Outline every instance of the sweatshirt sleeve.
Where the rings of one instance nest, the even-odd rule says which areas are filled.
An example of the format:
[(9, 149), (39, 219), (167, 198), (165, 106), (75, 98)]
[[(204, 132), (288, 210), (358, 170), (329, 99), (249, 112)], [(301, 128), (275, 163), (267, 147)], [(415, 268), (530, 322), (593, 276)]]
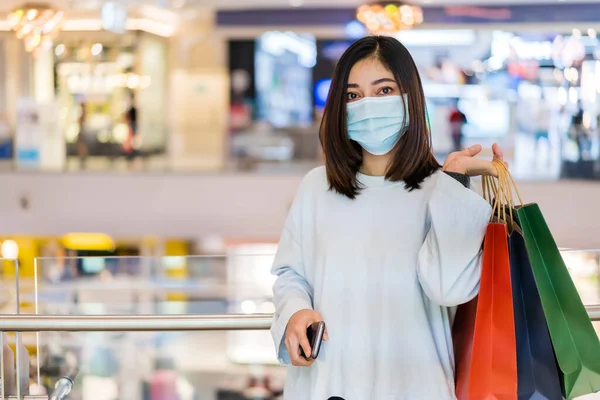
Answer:
[(427, 233), (419, 254), (417, 272), (420, 284), (426, 295), (434, 302), (442, 306), (451, 307), (464, 303), (475, 297), (478, 291), (481, 273), (482, 244), (491, 213), (491, 206), (476, 193), (466, 188), (453, 178), (443, 173), (439, 173), (434, 176), (437, 181), (434, 186), (427, 207)]
[(275, 310), (274, 320), (271, 328), (271, 332), (276, 348), (278, 360), (283, 364), (291, 364), (290, 358), (285, 345), (285, 333), (288, 322), (292, 315), (298, 311), (305, 309), (313, 309), (313, 290), (306, 278), (302, 253), (301, 232), (302, 196), (302, 188), (292, 206), (282, 233), (271, 272), (277, 277), (273, 287)]

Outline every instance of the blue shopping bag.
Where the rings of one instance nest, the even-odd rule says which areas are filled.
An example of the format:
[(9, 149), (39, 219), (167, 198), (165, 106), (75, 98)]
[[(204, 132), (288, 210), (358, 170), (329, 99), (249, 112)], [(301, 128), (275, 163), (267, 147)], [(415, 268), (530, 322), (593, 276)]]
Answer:
[(524, 239), (520, 232), (514, 230), (509, 237), (509, 243), (513, 304), (515, 319), (515, 329), (517, 348), (518, 400), (563, 400), (561, 385), (562, 380), (558, 369), (556, 359), (540, 297), (527, 252)]

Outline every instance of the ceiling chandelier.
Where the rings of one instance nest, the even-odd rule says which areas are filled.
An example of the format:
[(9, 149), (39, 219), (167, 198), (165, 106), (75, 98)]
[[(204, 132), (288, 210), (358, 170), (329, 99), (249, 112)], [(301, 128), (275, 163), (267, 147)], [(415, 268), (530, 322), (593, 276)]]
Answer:
[(40, 4), (27, 4), (10, 13), (8, 17), (8, 23), (10, 27), (16, 34), (17, 38), (23, 39), (25, 46), (27, 52), (36, 52), (42, 50), (48, 50), (52, 48), (52, 44), (53, 38), (59, 33), (64, 15), (62, 11), (55, 10), (48, 5)]
[(408, 4), (401, 2), (376, 2), (374, 3), (364, 4), (357, 9), (357, 20), (364, 24), (368, 31), (375, 34), (393, 34), (399, 31), (413, 28), (423, 22), (423, 11), (421, 7)]

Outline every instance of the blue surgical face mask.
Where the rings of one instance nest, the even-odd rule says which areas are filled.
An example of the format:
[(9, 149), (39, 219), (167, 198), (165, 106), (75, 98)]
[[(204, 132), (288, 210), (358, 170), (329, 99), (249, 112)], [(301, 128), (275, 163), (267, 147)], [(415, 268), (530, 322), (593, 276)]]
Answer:
[[(409, 122), (409, 116), (406, 110), (401, 96), (388, 96), (384, 97), (367, 97), (358, 101), (347, 104), (347, 116), (348, 134), (350, 139), (359, 143), (361, 147), (370, 153), (376, 155), (382, 155), (390, 152), (407, 129)], [(407, 102), (407, 96), (404, 94), (404, 102)]]

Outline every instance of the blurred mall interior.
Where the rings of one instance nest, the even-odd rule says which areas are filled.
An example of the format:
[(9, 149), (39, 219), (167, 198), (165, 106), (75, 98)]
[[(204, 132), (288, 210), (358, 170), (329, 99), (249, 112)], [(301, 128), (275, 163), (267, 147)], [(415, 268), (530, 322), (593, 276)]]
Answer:
[[(501, 145), (525, 200), (540, 204), (586, 305), (600, 303), (600, 249), (600, 217), (594, 213), (600, 203), (600, 0), (416, 0), (408, 2), (357, 0), (43, 0), (39, 1), (1, 0), (0, 7), (0, 235), (3, 261), (0, 297), (3, 314), (244, 314), (273, 313), (270, 268), (286, 215), (303, 174), (323, 162), (317, 133), (335, 62), (354, 40), (376, 32), (394, 35), (411, 50), (422, 75), (435, 154), (441, 161), (456, 148), (481, 143), (487, 150), (495, 141)], [(219, 400), (280, 398), (285, 370), (279, 367), (268, 331), (245, 332), (105, 332), (9, 334), (4, 338), (31, 378), (26, 390), (33, 394), (49, 393), (58, 379), (75, 368), (72, 400)], [(402, 18), (387, 21), (364, 19), (360, 11), (375, 4)], [(458, 114), (467, 117), (459, 137), (451, 133)]]

